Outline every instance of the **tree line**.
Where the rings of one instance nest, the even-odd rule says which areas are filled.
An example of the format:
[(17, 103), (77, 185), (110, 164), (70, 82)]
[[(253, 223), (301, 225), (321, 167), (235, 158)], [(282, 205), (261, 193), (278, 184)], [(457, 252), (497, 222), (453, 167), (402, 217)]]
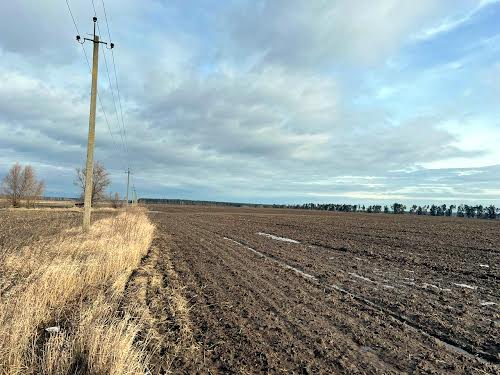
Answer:
[(453, 216), (471, 218), (492, 219), (496, 219), (500, 218), (500, 208), (497, 208), (493, 205), (488, 206), (478, 205), (471, 205), (463, 204), (458, 206), (442, 204), (443, 205), (412, 205), (408, 211), (406, 205), (399, 203), (395, 203), (391, 205), (371, 205), (367, 206), (363, 205), (339, 204), (328, 204), (306, 203), (307, 204), (285, 205), (275, 205), (275, 207), (297, 209), (316, 210), (346, 212), (355, 212), (397, 214), (406, 214), (436, 216)]
[[(140, 199), (141, 203), (182, 204), (195, 205), (199, 204), (208, 205), (246, 207), (282, 208), (347, 212), (361, 212), (378, 214), (382, 213), (423, 215), (436, 216), (453, 216), (470, 218), (493, 219), (500, 219), (500, 209), (494, 206), (472, 205), (463, 204), (458, 206), (452, 204), (448, 206), (444, 204), (440, 205), (412, 205), (407, 212), (407, 206), (397, 202), (390, 205), (368, 205), (336, 204), (328, 203), (324, 204), (310, 203), (290, 205), (282, 204), (258, 204), (223, 202), (168, 199)], [(36, 201), (42, 199), (45, 187), (44, 180), (38, 180), (34, 169), (28, 165), (23, 167), (19, 163), (15, 163), (4, 177), (0, 186), (0, 193), (9, 200), (13, 207), (20, 207), (23, 200), (27, 207), (33, 207)], [(106, 200), (110, 201), (112, 206), (116, 208), (120, 207), (123, 203), (118, 193), (106, 195), (106, 191), (112, 182), (108, 172), (100, 162), (95, 162), (93, 170), (92, 206), (98, 201)], [(79, 187), (81, 194), (80, 198), (83, 199), (86, 177), (84, 168), (76, 168), (76, 177), (73, 183)]]

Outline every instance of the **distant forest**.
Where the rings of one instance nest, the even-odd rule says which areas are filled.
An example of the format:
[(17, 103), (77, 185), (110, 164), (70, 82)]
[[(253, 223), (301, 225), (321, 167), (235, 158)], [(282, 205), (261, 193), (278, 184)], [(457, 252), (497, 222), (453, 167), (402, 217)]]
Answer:
[(396, 214), (405, 214), (405, 213), (417, 215), (442, 216), (454, 216), (471, 218), (496, 219), (500, 217), (500, 209), (492, 205), (488, 206), (478, 205), (451, 205), (447, 206), (446, 204), (440, 205), (424, 205), (422, 206), (412, 205), (408, 211), (406, 206), (400, 203), (395, 203), (389, 206), (375, 205), (366, 206), (362, 205), (336, 204), (321, 204), (309, 203), (300, 205), (287, 205), (286, 208), (303, 209), (320, 210), (344, 212), (356, 212)]
[(138, 203), (153, 204), (199, 205), (238, 207), (284, 208), (293, 209), (298, 209), (328, 211), (345, 212), (360, 212), (378, 214), (382, 213), (389, 214), (406, 214), (436, 216), (453, 216), (470, 218), (491, 219), (500, 219), (500, 208), (497, 208), (493, 205), (488, 206), (463, 204), (458, 206), (454, 205), (425, 205), (421, 206), (413, 205), (409, 207), (400, 203), (395, 203), (391, 205), (371, 205), (367, 206), (363, 205), (339, 204), (326, 204), (310, 203), (290, 205), (282, 204), (260, 204), (210, 201), (185, 200), (175, 199), (159, 199), (141, 198)]

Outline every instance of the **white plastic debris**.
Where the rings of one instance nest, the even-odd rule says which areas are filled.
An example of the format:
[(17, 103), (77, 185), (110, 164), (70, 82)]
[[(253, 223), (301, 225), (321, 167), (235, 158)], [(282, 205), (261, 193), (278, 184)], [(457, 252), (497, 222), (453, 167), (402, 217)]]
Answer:
[(50, 333), (59, 333), (60, 331), (60, 327), (58, 326), (53, 326), (55, 327), (51, 327), (45, 328), (45, 332), (46, 331)]

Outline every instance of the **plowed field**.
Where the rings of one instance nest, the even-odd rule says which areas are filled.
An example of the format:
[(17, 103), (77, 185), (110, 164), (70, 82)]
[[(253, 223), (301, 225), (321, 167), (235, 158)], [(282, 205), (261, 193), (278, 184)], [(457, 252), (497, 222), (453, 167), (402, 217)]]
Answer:
[[(388, 215), (348, 214), (293, 210), (247, 209), (165, 206), (151, 206), (150, 216), (157, 226), (156, 237), (148, 254), (128, 281), (120, 310), (136, 317), (143, 328), (136, 339), (138, 343), (146, 339), (151, 360), (148, 367), (151, 374), (174, 373), (243, 374), (266, 373), (335, 374), (375, 373), (499, 374), (500, 326), (500, 221)], [(22, 211), (1, 211), (0, 220), (0, 270), (7, 251), (14, 252), (31, 243), (49, 238), (64, 229), (80, 224), (80, 213), (57, 211)], [(19, 276), (5, 274), (0, 279), (0, 292), (8, 290), (11, 281)]]
[[(500, 222), (454, 218), (417, 217), (406, 215), (344, 214), (288, 210), (191, 208), (152, 205), (150, 214), (157, 227), (154, 260), (148, 267), (160, 273), (166, 273), (161, 254), (168, 253), (169, 265), (189, 306), (189, 331), (191, 349), (188, 356), (178, 353), (166, 363), (159, 355), (154, 361), (155, 371), (218, 373), (418, 373), (499, 373), (500, 327)], [(145, 303), (155, 303), (156, 309), (150, 309), (159, 326), (157, 331), (172, 332), (174, 318), (157, 306), (159, 301)]]

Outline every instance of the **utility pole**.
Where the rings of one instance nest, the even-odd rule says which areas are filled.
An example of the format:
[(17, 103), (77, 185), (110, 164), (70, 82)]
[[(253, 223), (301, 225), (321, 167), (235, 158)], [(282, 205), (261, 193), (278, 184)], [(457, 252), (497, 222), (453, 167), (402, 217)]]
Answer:
[(135, 203), (136, 197), (135, 185), (133, 183), (132, 188), (132, 197), (131, 202), (132, 206), (134, 206), (136, 202)]
[(130, 169), (128, 168), (126, 172), (127, 174), (127, 183), (126, 200), (126, 204), (128, 207), (129, 203), (129, 190), (130, 174)]
[[(92, 73), (91, 96), (90, 107), (89, 126), (86, 163), (85, 180), (84, 208), (83, 225), (83, 229), (86, 233), (90, 228), (91, 210), (92, 200), (93, 178), (95, 131), (96, 105), (98, 70), (98, 60), (99, 44), (102, 43), (106, 45), (108, 43), (99, 41), (99, 37), (96, 33), (96, 27), (97, 17), (93, 17), (94, 26), (93, 39), (83, 38), (83, 42), (78, 34), (76, 37), (77, 42), (82, 44), (86, 41), (90, 41), (93, 42), (93, 58)], [(110, 43), (110, 48), (114, 47), (114, 43)]]

